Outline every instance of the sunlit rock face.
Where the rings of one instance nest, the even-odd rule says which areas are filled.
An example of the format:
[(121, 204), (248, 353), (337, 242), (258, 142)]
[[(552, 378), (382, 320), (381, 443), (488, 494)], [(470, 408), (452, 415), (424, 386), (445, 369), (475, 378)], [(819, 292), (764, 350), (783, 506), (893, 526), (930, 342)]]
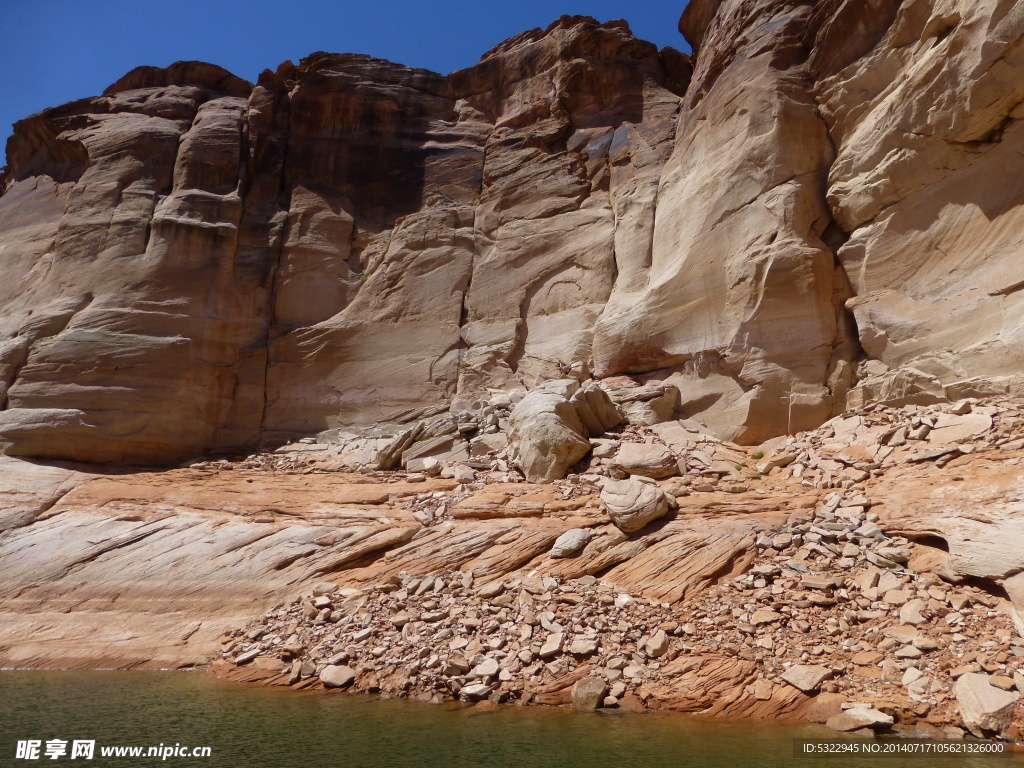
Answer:
[[(54, 108), (17, 123), (0, 189), (0, 444), (9, 454), (103, 462), (164, 463), (327, 431), (380, 430), (417, 414), (473, 411), (499, 391), (526, 390), (546, 380), (627, 374), (680, 389), (675, 415), (698, 419), (723, 437), (747, 443), (816, 426), (847, 406), (911, 380), (937, 398), (1020, 390), (1022, 378), (1022, 132), (1024, 11), (1005, 0), (691, 0), (680, 23), (694, 56), (638, 41), (624, 23), (570, 17), (503, 42), (472, 67), (445, 76), (364, 56), (318, 53), (247, 83), (217, 67), (195, 62), (134, 70), (97, 97)], [(878, 387), (858, 381), (868, 357)]]

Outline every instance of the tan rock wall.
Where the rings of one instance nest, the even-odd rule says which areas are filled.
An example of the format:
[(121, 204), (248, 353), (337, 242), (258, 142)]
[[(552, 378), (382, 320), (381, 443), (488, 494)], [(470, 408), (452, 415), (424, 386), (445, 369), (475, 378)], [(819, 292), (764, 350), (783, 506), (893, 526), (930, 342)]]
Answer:
[[(569, 17), (501, 43), (473, 67), (444, 76), (354, 54), (316, 54), (247, 83), (214, 66), (196, 63), (134, 70), (100, 96), (45, 111), (17, 124), (0, 199), (0, 307), (0, 442), (8, 453), (98, 461), (165, 462), (328, 430), (354, 431), (388, 424), (413, 409), (451, 404), (455, 411), (479, 409), (492, 389), (521, 389), (568, 375), (632, 373), (680, 388), (678, 416), (697, 418), (723, 436), (750, 443), (817, 425), (844, 408), (859, 354), (927, 383), (932, 398), (1021, 387), (1020, 151), (1024, 17), (1014, 4), (997, 0), (692, 0), (679, 25), (696, 49), (693, 58), (634, 39), (624, 24)], [(860, 400), (885, 387), (858, 389)]]

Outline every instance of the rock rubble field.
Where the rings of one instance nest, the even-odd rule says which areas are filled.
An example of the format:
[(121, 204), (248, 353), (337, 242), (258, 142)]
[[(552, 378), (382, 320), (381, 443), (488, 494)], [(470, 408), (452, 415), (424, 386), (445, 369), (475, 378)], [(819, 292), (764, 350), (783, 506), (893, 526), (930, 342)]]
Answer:
[[(219, 674), (300, 688), (334, 688), (435, 701), (450, 698), (473, 702), (571, 704), (580, 709), (671, 710), (712, 715), (811, 719), (843, 732), (899, 730), (942, 737), (1017, 735), (1021, 721), (1017, 703), (1024, 690), (1024, 605), (1017, 590), (1024, 556), (1014, 502), (1006, 505), (1000, 520), (991, 506), (949, 510), (910, 526), (890, 496), (894, 479), (904, 494), (937, 499), (994, 472), (1016, 479), (1024, 445), (1024, 403), (1005, 399), (896, 407), (871, 406), (839, 416), (818, 430), (748, 448), (718, 440), (692, 421), (620, 426), (590, 441), (590, 456), (554, 485), (556, 502), (531, 502), (531, 487), (504, 448), (486, 461), (428, 467), (460, 483), (451, 490), (419, 493), (404, 503), (424, 528), (409, 544), (338, 583), (322, 580), (223, 637)], [(437, 568), (446, 558), (413, 559), (419, 535), (456, 535), (456, 522), (556, 516), (575, 526), (522, 545), (514, 528), (495, 541), (507, 562), (497, 574), (483, 556), (460, 568)], [(668, 542), (679, 544), (673, 529), (696, 512), (706, 540), (662, 566), (658, 584), (635, 582), (635, 570)], [(738, 510), (787, 493), (808, 495), (790, 509), (774, 509), (776, 522), (741, 523), (724, 549), (717, 529)], [(298, 451), (265, 458), (303, 473), (332, 459)], [(426, 481), (426, 474), (369, 471), (388, 480)], [(927, 476), (930, 489), (916, 487), (917, 475)], [(981, 520), (988, 533), (971, 533)]]

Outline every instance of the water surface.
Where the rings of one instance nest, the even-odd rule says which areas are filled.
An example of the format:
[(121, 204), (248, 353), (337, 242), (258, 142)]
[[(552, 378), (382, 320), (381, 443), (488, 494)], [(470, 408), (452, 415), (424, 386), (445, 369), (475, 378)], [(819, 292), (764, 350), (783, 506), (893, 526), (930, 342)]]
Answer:
[[(760, 723), (712, 722), (672, 715), (582, 715), (565, 709), (502, 707), (497, 712), (341, 695), (291, 692), (220, 682), (200, 673), (2, 672), (0, 676), (0, 766), (57, 765), (123, 766), (190, 765), (206, 768), (645, 768), (843, 768), (908, 765), (1001, 768), (1024, 766), (1024, 761), (1007, 758), (902, 759), (793, 757), (794, 738), (832, 739), (835, 735), (819, 726)], [(18, 740), (96, 740), (95, 759), (15, 759)], [(101, 757), (100, 746), (162, 746), (211, 747), (208, 758)]]

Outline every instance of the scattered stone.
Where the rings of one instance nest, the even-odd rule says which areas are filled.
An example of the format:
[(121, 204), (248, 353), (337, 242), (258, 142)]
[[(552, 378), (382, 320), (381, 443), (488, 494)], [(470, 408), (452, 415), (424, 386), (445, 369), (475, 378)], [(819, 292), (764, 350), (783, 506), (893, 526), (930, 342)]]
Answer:
[(794, 665), (782, 674), (782, 679), (789, 684), (806, 693), (812, 693), (818, 690), (823, 682), (832, 678), (834, 674), (831, 669), (822, 666), (804, 665)]
[(597, 533), (591, 529), (575, 528), (567, 531), (559, 536), (555, 541), (550, 553), (552, 558), (562, 558), (571, 556), (583, 548)]
[(608, 689), (604, 680), (595, 676), (589, 676), (581, 679), (574, 684), (572, 691), (572, 704), (577, 711), (587, 713), (595, 711), (604, 701)]
[(538, 652), (539, 657), (543, 659), (548, 659), (553, 657), (561, 652), (564, 641), (564, 635), (561, 633), (551, 633)]
[(982, 738), (988, 733), (1002, 734), (1010, 727), (1014, 710), (1021, 694), (1004, 691), (992, 685), (987, 675), (967, 672), (958, 679), (953, 690), (957, 700), (961, 717), (966, 728), (977, 737)]
[(826, 723), (826, 727), (839, 732), (849, 732), (867, 728), (874, 730), (887, 729), (893, 725), (895, 721), (893, 717), (870, 707), (866, 705), (858, 705), (830, 718)]
[(347, 666), (335, 665), (330, 665), (321, 670), (319, 677), (321, 681), (326, 688), (343, 688), (351, 685), (356, 678), (356, 674), (354, 670)]

